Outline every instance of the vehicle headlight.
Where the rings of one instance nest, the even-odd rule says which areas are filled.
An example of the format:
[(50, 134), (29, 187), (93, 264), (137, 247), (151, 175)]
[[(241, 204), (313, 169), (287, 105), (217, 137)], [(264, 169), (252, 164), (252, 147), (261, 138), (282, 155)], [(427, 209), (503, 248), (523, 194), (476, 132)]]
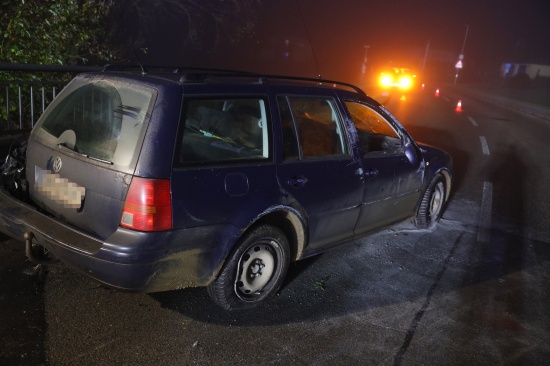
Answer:
[(400, 88), (405, 89), (409, 89), (412, 85), (412, 79), (408, 76), (404, 76), (399, 79), (399, 83), (398, 84)]
[(393, 78), (389, 75), (381, 75), (380, 79), (380, 83), (383, 87), (387, 87), (392, 85), (393, 82)]

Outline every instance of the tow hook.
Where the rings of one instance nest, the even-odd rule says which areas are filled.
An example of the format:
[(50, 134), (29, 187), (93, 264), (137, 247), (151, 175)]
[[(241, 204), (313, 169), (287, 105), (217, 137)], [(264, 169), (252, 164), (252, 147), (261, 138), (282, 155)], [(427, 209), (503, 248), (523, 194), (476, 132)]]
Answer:
[(25, 232), (23, 236), (25, 241), (25, 253), (28, 259), (33, 263), (37, 264), (48, 265), (53, 264), (57, 262), (57, 259), (47, 258), (41, 258), (36, 256), (33, 252), (32, 247), (32, 243), (34, 236), (33, 232), (27, 231), (29, 232)]

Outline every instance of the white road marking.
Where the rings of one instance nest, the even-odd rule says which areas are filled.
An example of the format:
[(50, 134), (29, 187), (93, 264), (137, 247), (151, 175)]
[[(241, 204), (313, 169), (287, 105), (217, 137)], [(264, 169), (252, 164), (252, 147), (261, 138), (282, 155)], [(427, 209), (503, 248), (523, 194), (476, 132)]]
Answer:
[(477, 238), (477, 242), (483, 242), (488, 243), (490, 240), (491, 216), (492, 212), (492, 182), (484, 182), (483, 189), (482, 203), (481, 203), (479, 219)]
[(484, 136), (480, 136), (480, 140), (482, 148), (483, 154), (486, 155), (490, 155), (490, 153), (488, 145), (486, 140)]
[(451, 102), (449, 101), (451, 100), (446, 97), (442, 97), (442, 99), (448, 102)]
[(478, 125), (476, 121), (471, 117), (468, 117), (469, 120), (474, 127), (478, 127)]

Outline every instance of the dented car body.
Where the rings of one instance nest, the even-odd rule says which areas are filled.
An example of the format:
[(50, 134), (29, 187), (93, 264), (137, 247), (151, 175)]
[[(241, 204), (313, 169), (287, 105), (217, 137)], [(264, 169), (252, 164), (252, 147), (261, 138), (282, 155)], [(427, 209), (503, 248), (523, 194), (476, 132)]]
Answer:
[(205, 285), (214, 302), (227, 309), (255, 307), (275, 294), (283, 282), (289, 263), (318, 253), (404, 220), (412, 219), (420, 229), (432, 227), (440, 217), (451, 188), (453, 164), (449, 155), (436, 148), (418, 144), (386, 109), (351, 85), (317, 80), (197, 70), (147, 74), (120, 70), (78, 75), (45, 111), (26, 142), (26, 158), (18, 171), (6, 160), (3, 173), (4, 186), (0, 189), (0, 231), (26, 242), (29, 257), (37, 245), (48, 253), (102, 283), (119, 289), (150, 292)]

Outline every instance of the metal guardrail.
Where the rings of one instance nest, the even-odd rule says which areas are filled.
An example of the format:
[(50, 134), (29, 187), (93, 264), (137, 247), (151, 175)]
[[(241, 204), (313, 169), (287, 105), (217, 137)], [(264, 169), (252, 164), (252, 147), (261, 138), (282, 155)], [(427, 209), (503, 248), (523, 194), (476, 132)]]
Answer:
[[(97, 71), (103, 68), (101, 67), (22, 64), (4, 63), (0, 62), (0, 134), (16, 134), (32, 129), (40, 116), (49, 104), (71, 79), (79, 72)], [(50, 80), (30, 80), (32, 75), (36, 76), (38, 73), (44, 79)]]

